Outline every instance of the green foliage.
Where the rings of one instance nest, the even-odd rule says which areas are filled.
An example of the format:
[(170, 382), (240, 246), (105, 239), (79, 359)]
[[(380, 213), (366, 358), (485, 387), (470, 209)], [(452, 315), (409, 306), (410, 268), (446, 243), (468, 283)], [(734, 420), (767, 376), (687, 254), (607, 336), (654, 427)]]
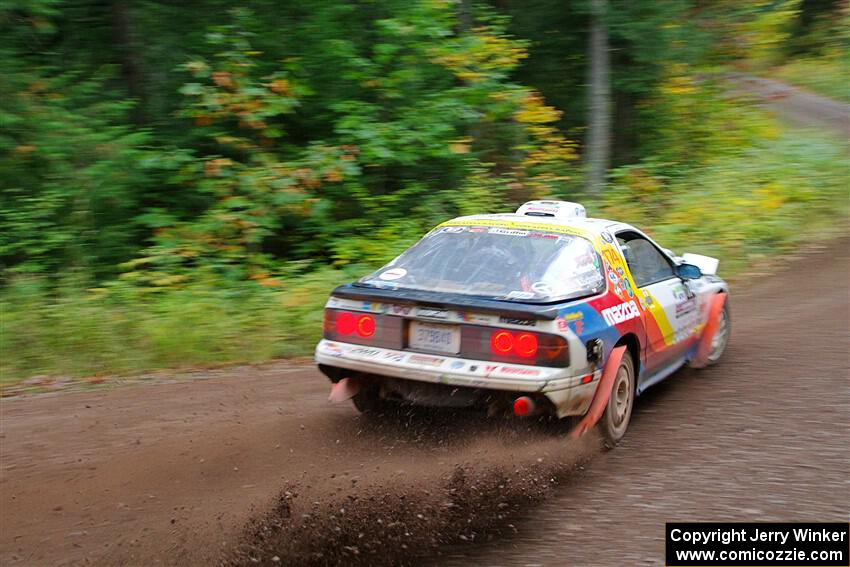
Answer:
[(67, 267), (82, 268), (97, 274), (114, 274), (118, 263), (134, 255), (138, 251), (139, 227), (134, 221), (140, 198), (148, 186), (144, 164), (148, 135), (119, 123), (129, 107), (127, 103), (103, 99), (99, 92), (105, 79), (101, 77), (84, 79), (70, 73), (52, 75), (29, 72), (24, 76), (16, 62), (0, 55), (0, 72), (8, 79), (0, 83), (0, 252), (0, 266), (8, 273), (54, 273)]
[(684, 65), (672, 65), (658, 87), (658, 91), (640, 111), (646, 120), (652, 120), (655, 125), (649, 136), (641, 136), (641, 144), (645, 151), (645, 158), (671, 173), (683, 168), (691, 168), (722, 156), (736, 155), (761, 140), (774, 138), (779, 130), (778, 125), (753, 110), (745, 97), (730, 93), (727, 85), (719, 84), (706, 78), (698, 78), (693, 70)]
[[(0, 379), (8, 381), (39, 373), (79, 375), (307, 354), (319, 334), (322, 302), (332, 287), (392, 258), (435, 224), (456, 215), (513, 209), (521, 201), (548, 196), (581, 199), (577, 143), (585, 124), (589, 2), (500, 2), (498, 8), (439, 0), (388, 0), (361, 5), (341, 0), (250, 0), (237, 9), (222, 0), (209, 0), (204, 9), (154, 1), (89, 3), (72, 0), (0, 1)], [(846, 171), (832, 146), (807, 137), (797, 141), (704, 76), (730, 62), (754, 70), (779, 65), (775, 73), (790, 81), (847, 101), (849, 31), (845, 3), (800, 1), (719, 2), (609, 0), (616, 167), (603, 210), (653, 229), (665, 242), (713, 253), (738, 270), (752, 254), (767, 254), (810, 232), (807, 221), (833, 218), (846, 208)]]
[(7, 286), (0, 297), (3, 331), (0, 336), (0, 383), (10, 383), (38, 374), (73, 377), (101, 374), (131, 374), (159, 368), (239, 362), (256, 362), (275, 357), (302, 356), (309, 354), (321, 334), (323, 305), (331, 289), (352, 276), (335, 270), (325, 269), (283, 282), (279, 288), (266, 288), (249, 283), (222, 288), (216, 280), (203, 280), (181, 289), (168, 289), (152, 292), (118, 283), (104, 288), (83, 288), (81, 282), (67, 281), (58, 286), (48, 286), (44, 280), (20, 279)]
[(282, 269), (279, 259), (330, 257), (338, 265), (374, 260), (457, 210), (457, 203), (482, 205), (482, 187), (487, 187), (487, 204), (508, 204), (561, 191), (576, 155), (573, 146), (552, 126), (561, 114), (544, 103), (538, 93), (509, 81), (510, 74), (526, 55), (523, 43), (506, 36), (502, 20), (483, 12), (476, 27), (458, 34), (457, 14), (449, 3), (419, 2), (397, 9), (394, 17), (374, 21), (372, 44), (367, 52), (350, 40), (336, 38), (326, 42), (325, 57), (338, 57), (332, 63), (353, 86), (345, 97), (331, 104), (333, 132), (297, 145), (288, 141), (287, 130), (303, 101), (319, 89), (298, 80), (303, 64), (292, 60), (270, 73), (252, 44), (251, 12), (234, 10), (232, 23), (214, 28), (208, 38), (219, 50), (212, 61), (197, 58), (183, 66), (193, 77), (180, 91), (190, 100), (183, 114), (193, 120), (205, 151), (187, 153), (178, 175), (209, 198), (206, 209), (189, 219), (173, 223), (156, 211), (143, 218), (155, 228), (155, 246), (149, 249), (144, 262), (133, 263), (134, 275), (160, 282), (163, 278), (139, 273), (144, 264), (184, 277), (200, 266), (213, 267), (225, 278), (267, 280)]
[(711, 255), (721, 259), (722, 273), (727, 276), (748, 268), (754, 260), (780, 255), (807, 238), (834, 234), (837, 227), (845, 227), (848, 214), (846, 152), (832, 140), (813, 133), (794, 131), (741, 149), (738, 153), (711, 160), (704, 165), (669, 176), (659, 175), (657, 166), (650, 162), (622, 168), (614, 172), (615, 181), (608, 194), (603, 209), (605, 215), (644, 227), (661, 242), (680, 253), (688, 251)]

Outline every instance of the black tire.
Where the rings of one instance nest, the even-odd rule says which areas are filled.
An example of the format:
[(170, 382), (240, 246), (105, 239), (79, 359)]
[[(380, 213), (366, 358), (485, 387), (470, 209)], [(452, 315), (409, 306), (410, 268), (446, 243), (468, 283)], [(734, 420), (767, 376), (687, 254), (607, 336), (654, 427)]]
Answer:
[(727, 298), (720, 316), (720, 320), (718, 328), (712, 342), (712, 346), (706, 362), (708, 366), (717, 364), (720, 360), (726, 349), (731, 333), (731, 318), (729, 308), (729, 302)]
[(380, 397), (380, 387), (376, 384), (370, 384), (360, 389), (357, 394), (352, 397), (352, 401), (355, 407), (360, 413), (373, 415), (380, 413), (386, 409), (387, 402)]
[(600, 426), (605, 446), (610, 449), (616, 446), (625, 435), (630, 421), (635, 399), (635, 386), (636, 382), (634, 368), (634, 362), (628, 350), (623, 356), (616, 374), (609, 399), (600, 422)]

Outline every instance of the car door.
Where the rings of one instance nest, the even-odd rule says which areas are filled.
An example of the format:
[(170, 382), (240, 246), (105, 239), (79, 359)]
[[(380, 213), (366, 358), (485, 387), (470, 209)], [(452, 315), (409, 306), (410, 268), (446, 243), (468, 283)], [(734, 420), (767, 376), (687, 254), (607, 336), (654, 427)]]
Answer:
[(645, 314), (644, 321), (648, 343), (645, 347), (647, 377), (681, 361), (689, 345), (686, 339), (690, 337), (693, 325), (691, 314), (696, 315), (697, 305), (694, 296), (675, 272), (673, 262), (658, 246), (641, 233), (630, 229), (616, 233), (617, 240), (637, 288)]

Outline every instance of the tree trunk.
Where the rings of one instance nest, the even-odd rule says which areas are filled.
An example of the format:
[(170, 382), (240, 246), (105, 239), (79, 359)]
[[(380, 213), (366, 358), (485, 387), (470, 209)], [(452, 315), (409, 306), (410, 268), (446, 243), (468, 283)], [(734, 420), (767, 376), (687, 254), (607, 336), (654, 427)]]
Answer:
[(586, 143), (585, 162), (587, 189), (591, 195), (598, 196), (602, 194), (610, 158), (611, 134), (611, 101), (610, 64), (608, 40), (608, 32), (605, 16), (607, 8), (607, 0), (591, 0), (592, 16), (591, 31), (588, 50), (589, 54), (588, 107), (589, 125)]
[(130, 0), (113, 0), (110, 5), (112, 24), (112, 34), (121, 67), (122, 77), (126, 85), (129, 96), (135, 99), (137, 104), (133, 112), (133, 119), (138, 124), (144, 124), (146, 120), (146, 111), (147, 96), (142, 59), (138, 51), (139, 45), (132, 11), (133, 7)]

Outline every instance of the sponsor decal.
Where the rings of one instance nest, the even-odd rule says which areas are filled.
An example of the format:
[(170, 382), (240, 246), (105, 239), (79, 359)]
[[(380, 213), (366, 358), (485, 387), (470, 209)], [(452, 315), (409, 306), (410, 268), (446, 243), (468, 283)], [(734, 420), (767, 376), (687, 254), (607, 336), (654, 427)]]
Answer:
[(692, 298), (680, 303), (676, 304), (675, 309), (675, 314), (676, 318), (682, 317), (696, 310), (696, 302), (694, 298)]
[(366, 357), (373, 357), (378, 356), (381, 352), (381, 350), (362, 347), (358, 347), (350, 350), (349, 353), (351, 354), (360, 355)]
[(464, 232), (467, 228), (468, 227), (460, 226), (450, 226), (442, 229), (442, 232), (447, 233), (460, 233)]
[(640, 316), (640, 312), (634, 300), (633, 300), (602, 310), (602, 314), (606, 322), (610, 325), (615, 325), (636, 318)]
[(421, 307), (417, 309), (416, 314), (417, 316), (422, 317), (438, 319), (446, 319), (448, 316), (448, 312), (445, 310)]
[(407, 275), (407, 270), (403, 268), (394, 268), (387, 270), (380, 274), (379, 277), (381, 280), (390, 281), (399, 279)]
[(522, 376), (537, 376), (541, 373), (540, 369), (534, 368), (513, 367), (507, 366), (501, 366), (498, 371), (503, 374), (515, 375)]
[(624, 271), (622, 267), (620, 266), (619, 266), (615, 268), (617, 273), (620, 277), (624, 277)]
[(367, 311), (374, 312), (383, 312), (383, 305), (376, 302), (372, 302), (364, 301), (362, 304), (362, 309)]
[(469, 230), (470, 233), (481, 233), (486, 232), (489, 230), (487, 228), (483, 227), (470, 227)]
[(394, 362), (403, 362), (407, 355), (402, 353), (390, 352), (385, 352), (382, 358)]
[(514, 236), (529, 236), (529, 230), (512, 229), (506, 228), (497, 228), (490, 228), (488, 232), (491, 234), (503, 235)]
[(571, 324), (576, 334), (581, 334), (583, 330), (583, 320), (584, 314), (579, 311), (568, 313), (561, 318), (557, 322), (559, 330), (566, 330)]
[(491, 316), (465, 312), (457, 312), (456, 315), (458, 320), (465, 322), (478, 323), (489, 323), (493, 321), (493, 317)]
[(622, 282), (621, 282), (627, 293), (630, 298), (634, 297), (634, 293), (630, 282), (627, 278), (623, 278)]
[(323, 347), (324, 353), (330, 356), (334, 357), (338, 357), (342, 356), (343, 352), (341, 348), (335, 343), (325, 343)]
[(609, 267), (614, 266), (621, 265), (622, 261), (617, 252), (611, 247), (607, 247), (602, 249), (602, 253), (605, 260), (609, 263)]
[(489, 375), (499, 367), (496, 365), (488, 365), (486, 366), (485, 367), (485, 375), (487, 376), (491, 376)]
[(450, 366), (451, 369), (456, 369), (454, 370), (462, 369), (465, 365), (466, 363), (462, 361), (453, 361)]
[(512, 318), (503, 316), (499, 316), (499, 322), (502, 323), (515, 325), (526, 326), (536, 326), (537, 322), (533, 319), (528, 319)]
[(477, 365), (473, 365), (468, 369), (472, 372), (476, 372), (478, 368), (478, 366)]
[(396, 315), (403, 315), (405, 316), (410, 314), (412, 310), (412, 306), (396, 305), (392, 305), (391, 308), (392, 313)]
[(672, 287), (672, 293), (674, 297), (678, 301), (682, 301), (686, 300), (687, 296), (687, 292), (682, 284), (677, 284)]
[(412, 363), (425, 365), (432, 366), (441, 366), (445, 362), (445, 358), (415, 354), (411, 354), (408, 359), (408, 362)]
[(440, 227), (451, 226), (465, 226), (472, 222), (479, 227), (496, 227), (506, 229), (515, 229), (527, 232), (533, 231), (550, 232), (562, 234), (577, 235), (588, 235), (588, 231), (577, 227), (527, 221), (514, 221), (497, 218), (485, 218), (483, 219), (477, 219), (473, 221), (459, 220), (448, 221), (440, 225)]
[(534, 232), (529, 234), (530, 237), (542, 238), (551, 239), (557, 239), (561, 238), (558, 235), (547, 233)]

